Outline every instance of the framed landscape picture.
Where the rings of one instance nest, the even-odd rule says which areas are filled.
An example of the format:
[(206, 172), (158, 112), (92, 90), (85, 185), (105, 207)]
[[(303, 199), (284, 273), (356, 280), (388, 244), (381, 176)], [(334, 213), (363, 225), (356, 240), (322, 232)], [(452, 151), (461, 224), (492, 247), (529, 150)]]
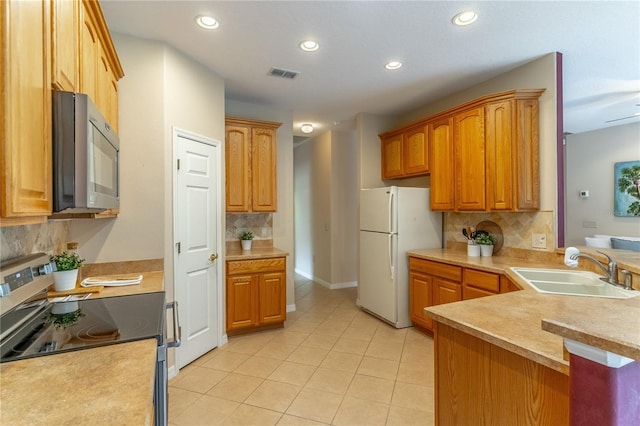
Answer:
[(628, 162), (619, 162), (614, 164), (614, 216), (640, 217), (640, 161), (630, 161)]

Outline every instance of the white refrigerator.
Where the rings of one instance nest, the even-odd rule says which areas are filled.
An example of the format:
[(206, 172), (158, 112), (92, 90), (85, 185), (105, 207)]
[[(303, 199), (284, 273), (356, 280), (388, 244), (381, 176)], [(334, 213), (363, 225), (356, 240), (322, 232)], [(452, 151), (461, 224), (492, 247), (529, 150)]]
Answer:
[(409, 280), (407, 251), (421, 249), (442, 247), (442, 213), (429, 211), (429, 188), (392, 187), (362, 189), (360, 196), (360, 220), (359, 291), (358, 304), (364, 309), (397, 328), (412, 326), (409, 316)]

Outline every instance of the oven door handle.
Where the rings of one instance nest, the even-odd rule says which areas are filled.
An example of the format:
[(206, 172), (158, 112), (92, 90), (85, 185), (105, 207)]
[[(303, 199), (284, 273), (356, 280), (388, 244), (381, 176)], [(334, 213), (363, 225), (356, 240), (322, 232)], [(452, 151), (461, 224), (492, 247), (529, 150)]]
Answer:
[(166, 309), (173, 309), (173, 331), (174, 337), (173, 341), (167, 342), (167, 347), (179, 347), (181, 344), (181, 327), (179, 322), (178, 305), (178, 301), (174, 301), (166, 304)]

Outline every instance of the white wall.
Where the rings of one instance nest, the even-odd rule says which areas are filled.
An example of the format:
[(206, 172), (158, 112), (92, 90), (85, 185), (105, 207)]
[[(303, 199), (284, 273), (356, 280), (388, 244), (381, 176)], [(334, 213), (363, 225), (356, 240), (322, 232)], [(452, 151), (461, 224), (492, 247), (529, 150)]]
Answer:
[[(566, 171), (565, 175), (566, 193), (566, 245), (585, 245), (584, 237), (598, 234), (640, 237), (640, 219), (636, 217), (614, 217), (614, 163), (640, 160), (640, 123), (634, 123), (566, 136)], [(589, 198), (582, 198), (577, 194), (581, 190), (589, 190)], [(594, 222), (597, 228), (584, 228), (584, 222)]]
[(294, 149), (295, 166), (294, 171), (296, 204), (295, 219), (296, 249), (296, 271), (326, 286), (333, 288), (354, 285), (357, 279), (357, 248), (358, 226), (357, 146), (354, 133), (329, 131), (311, 138)]
[(295, 303), (293, 272), (294, 234), (293, 197), (293, 120), (291, 111), (280, 110), (272, 106), (248, 103), (227, 99), (225, 105), (225, 115), (249, 118), (283, 123), (277, 131), (277, 144), (278, 148), (277, 159), (277, 212), (273, 214), (273, 243), (277, 248), (287, 251), (290, 255), (287, 260), (287, 305), (292, 307)]

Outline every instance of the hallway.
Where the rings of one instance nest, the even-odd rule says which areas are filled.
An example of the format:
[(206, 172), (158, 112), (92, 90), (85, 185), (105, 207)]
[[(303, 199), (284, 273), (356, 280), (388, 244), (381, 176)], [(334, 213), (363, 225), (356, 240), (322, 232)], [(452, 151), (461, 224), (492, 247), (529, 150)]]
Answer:
[(227, 344), (210, 352), (183, 369), (169, 383), (169, 425), (334, 425), (432, 425), (434, 420), (433, 407), (433, 347), (431, 338), (411, 328), (398, 330), (361, 311), (355, 304), (356, 288), (331, 290), (297, 275), (295, 285), (297, 311), (289, 313), (284, 329), (231, 337)]

